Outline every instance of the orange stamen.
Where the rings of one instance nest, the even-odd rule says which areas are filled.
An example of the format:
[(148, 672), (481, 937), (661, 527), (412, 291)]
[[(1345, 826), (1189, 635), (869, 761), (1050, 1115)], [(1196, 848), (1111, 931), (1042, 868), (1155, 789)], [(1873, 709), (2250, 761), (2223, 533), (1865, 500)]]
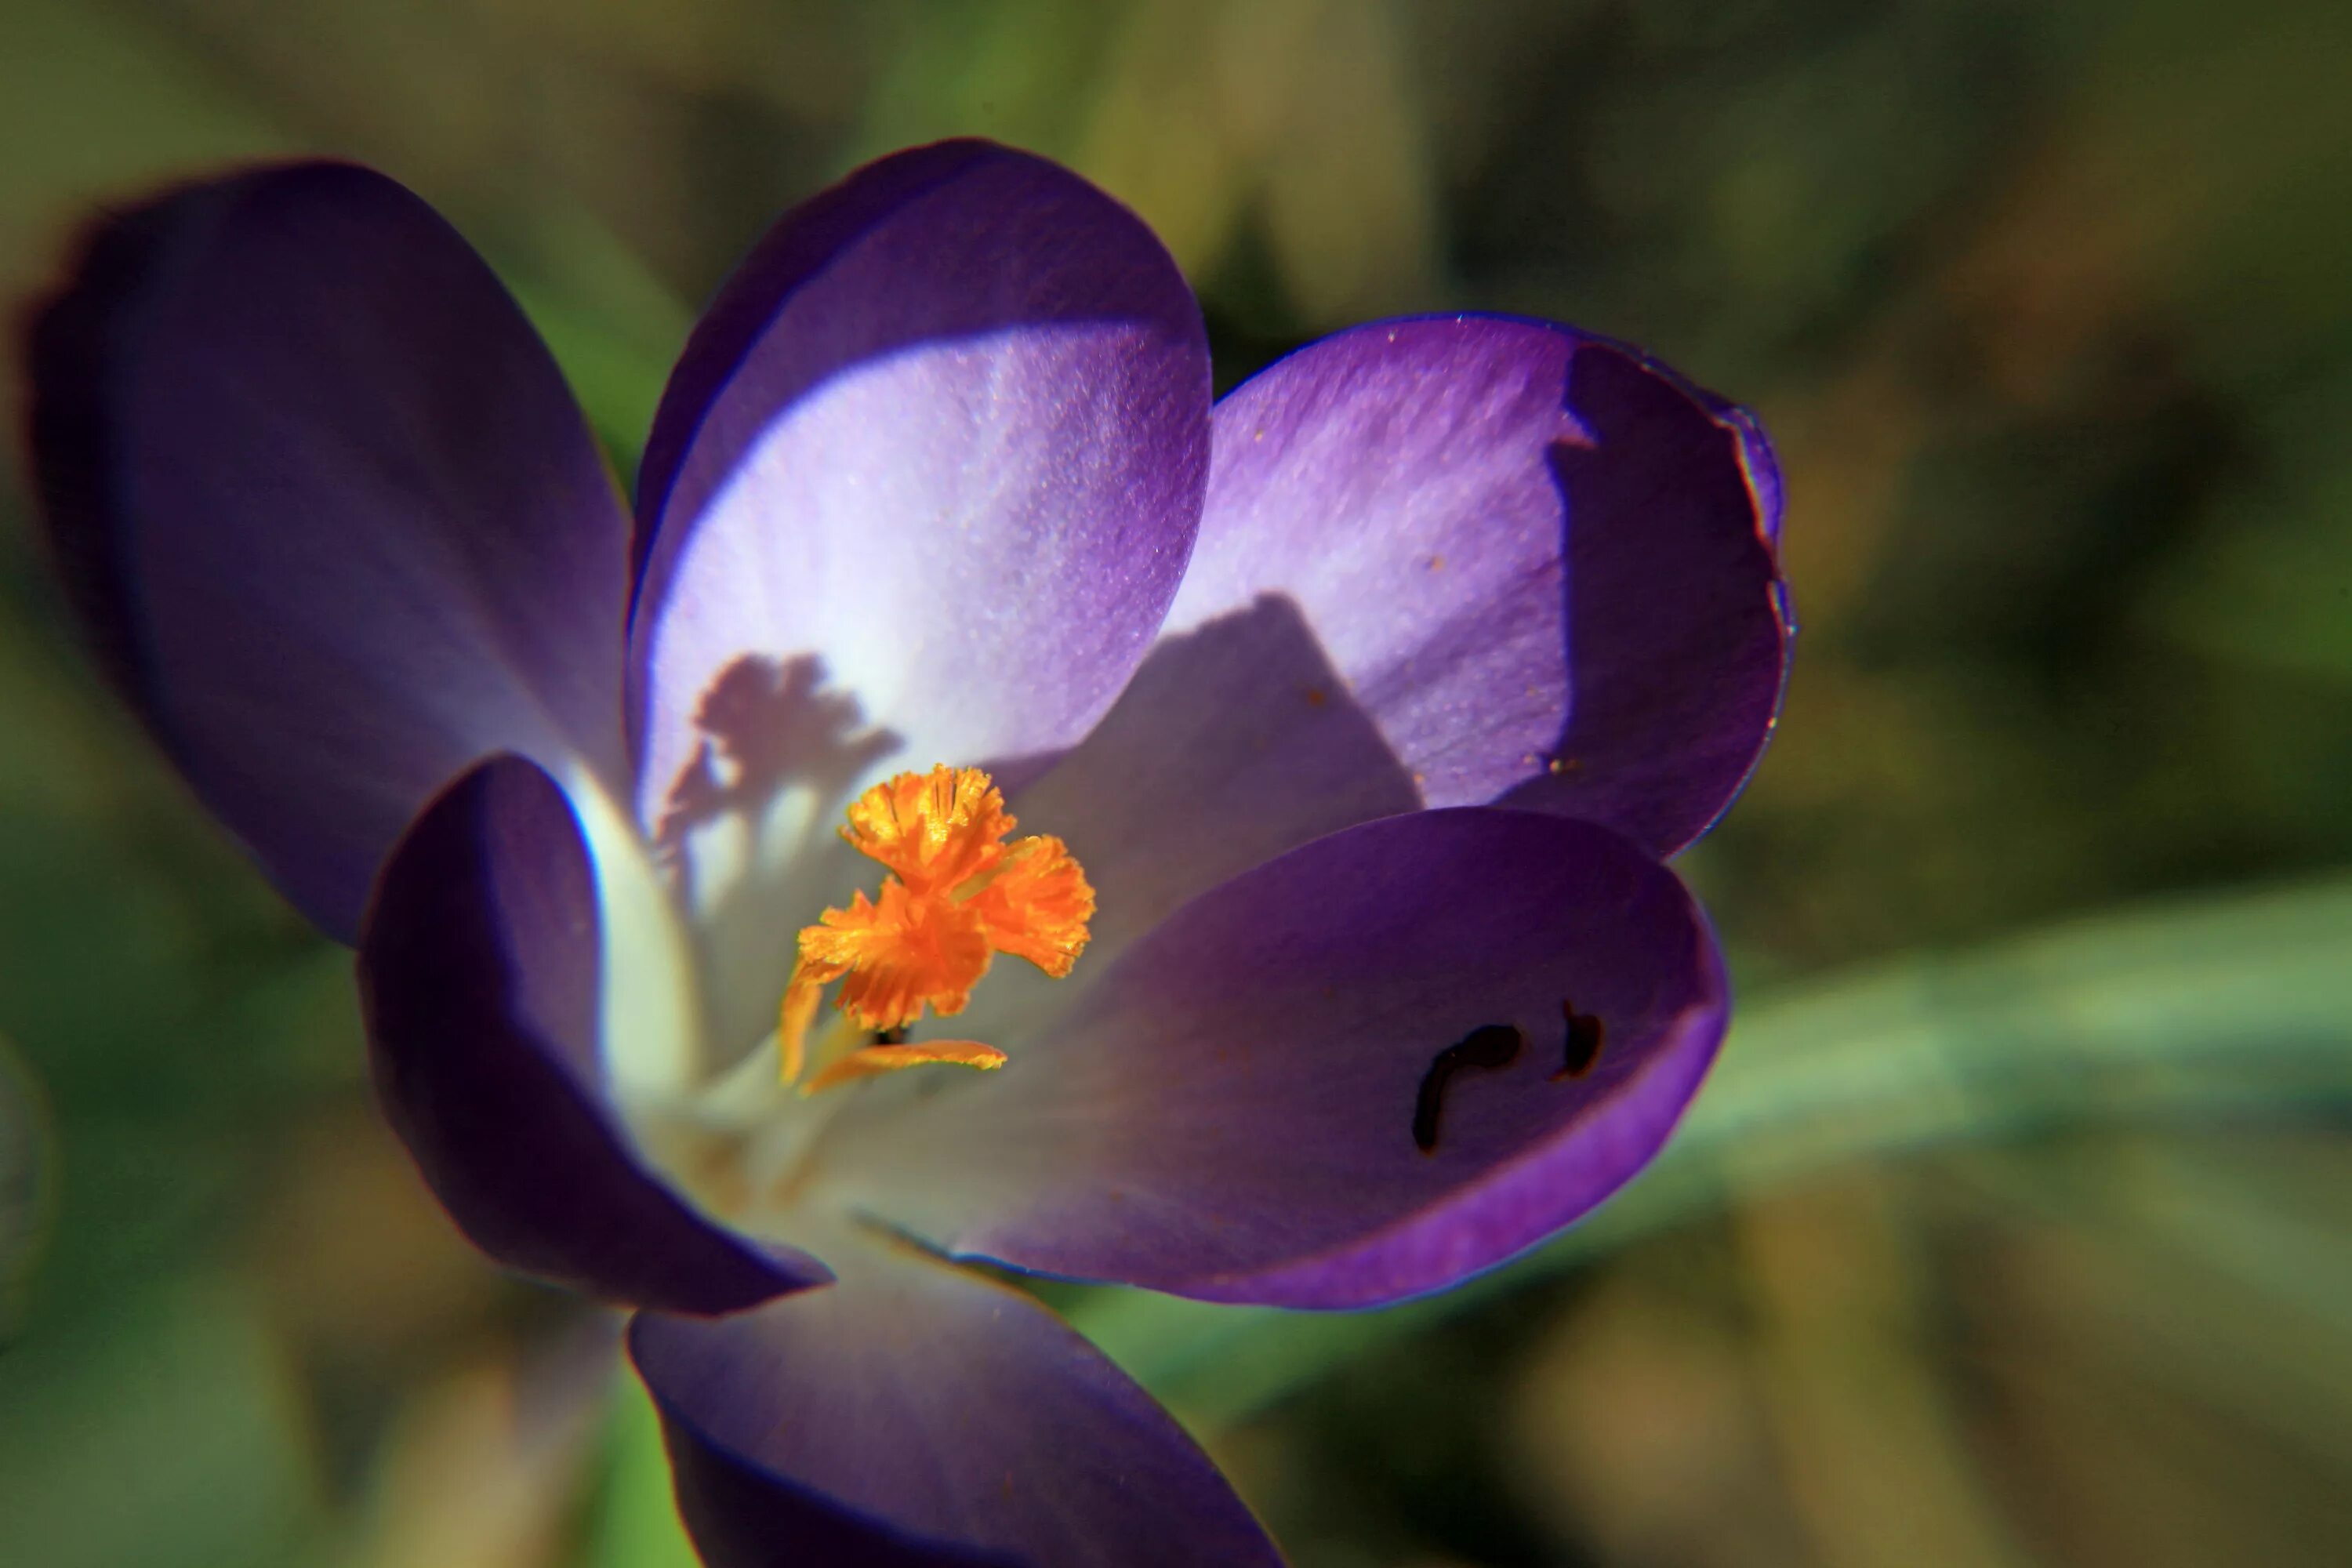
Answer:
[(860, 1047), (836, 1059), (811, 1079), (800, 1092), (809, 1096), (836, 1085), (921, 1065), (949, 1063), (993, 1071), (1007, 1059), (1003, 1051), (971, 1041), (934, 1041), (920, 1045), (881, 1045)]
[[(1026, 959), (1056, 979), (1066, 975), (1087, 942), (1096, 898), (1080, 868), (1061, 839), (1039, 835), (1004, 843), (1016, 825), (986, 772), (941, 766), (924, 773), (904, 773), (869, 789), (848, 807), (845, 840), (890, 870), (874, 900), (859, 891), (846, 909), (829, 909), (799, 933), (795, 968), (784, 995), (779, 1034), (784, 1079), (794, 1081), (805, 1064), (805, 1041), (824, 984), (844, 981), (835, 1005), (861, 1029), (886, 1033), (914, 1024), (929, 1010), (946, 1017), (961, 1012), (997, 952)], [(803, 1092), (934, 1060), (992, 1068), (1003, 1061), (1002, 1052), (970, 1042), (866, 1046), (822, 1067)]]

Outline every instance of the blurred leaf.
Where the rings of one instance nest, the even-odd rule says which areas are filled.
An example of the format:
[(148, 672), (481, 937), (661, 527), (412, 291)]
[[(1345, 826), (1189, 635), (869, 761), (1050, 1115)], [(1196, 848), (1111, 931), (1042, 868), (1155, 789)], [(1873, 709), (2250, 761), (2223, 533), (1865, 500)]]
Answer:
[(2024, 1568), (2031, 1562), (1974, 1459), (1960, 1403), (1944, 1370), (1932, 1324), (1940, 1303), (1918, 1268), (1919, 1233), (1894, 1192), (1866, 1173), (1855, 1180), (1829, 1182), (1742, 1207), (1730, 1229), (1738, 1261), (1739, 1300), (1747, 1321), (1762, 1426), (1783, 1470), (1786, 1500), (1821, 1562), (1835, 1565), (1919, 1561), (1946, 1568)]
[(866, 14), (885, 28), (884, 47), (875, 49), (877, 75), (869, 88), (853, 148), (853, 161), (863, 161), (906, 146), (955, 134), (982, 134), (1054, 156), (1068, 157), (1089, 99), (1084, 87), (1102, 72), (1105, 45), (1129, 6), (1089, 0), (1004, 0), (993, 5), (875, 5)]
[(2003, 1476), (2006, 1494), (2028, 1514), (2048, 1561), (2099, 1568), (2198, 1568), (2228, 1562), (2277, 1568), (2335, 1568), (2352, 1532), (2352, 1500), (2345, 1489), (2352, 1437), (2342, 1415), (2352, 1395), (2352, 1328), (2343, 1239), (2352, 1211), (2352, 1147), (2337, 1121), (2108, 1131), (1934, 1161), (1928, 1219), (1958, 1246), (1933, 1305), (1940, 1345), (1958, 1351), (1950, 1374), (1967, 1389), (1979, 1460)]
[(2255, 427), (2265, 460), (2216, 499), (2196, 545), (2173, 562), (2156, 595), (2155, 612), (2190, 644), (2224, 658), (2346, 680), (2352, 679), (2352, 461), (2341, 439), (2347, 418), (2352, 416), (2352, 363), (2330, 363), (2320, 374), (2293, 377), (2263, 403)]
[(1072, 1321), (1198, 1431), (1228, 1426), (1376, 1343), (1422, 1329), (1470, 1304), (1750, 1194), (1865, 1158), (2085, 1124), (2352, 1105), (2352, 884), (2331, 883), (2081, 923), (1965, 957), (1908, 960), (1850, 978), (1807, 985), (1744, 1008), (1722, 1061), (1663, 1157), (1595, 1216), (1516, 1263), (1449, 1293), (1381, 1311), (1330, 1316), (1212, 1305), (1135, 1292), (1105, 1292), (1080, 1304)]
[(524, 242), (512, 255), (496, 250), (505, 279), (546, 342), (596, 431), (630, 480), (668, 374), (692, 324), (692, 316), (620, 239), (576, 206), (551, 202), (534, 208)]
[(7, 1561), (32, 1568), (257, 1568), (299, 1562), (320, 1517), (308, 1436), (290, 1376), (242, 1295), (221, 1281), (178, 1282), (88, 1316), (73, 1329), (26, 1341), (0, 1362), (0, 1534)]
[(2069, 1257), (2075, 1278), (2042, 1269), (2038, 1287), (2056, 1297), (2070, 1289), (2129, 1300), (2136, 1321), (2128, 1337), (2112, 1333), (2114, 1312), (2093, 1301), (2075, 1314), (2110, 1356), (2136, 1366), (2137, 1382), (2181, 1390), (2340, 1467), (2352, 1465), (2352, 1433), (2341, 1417), (2352, 1402), (2352, 1249), (2344, 1240), (2352, 1215), (2352, 1142), (2322, 1134), (2187, 1138), (2169, 1132), (2067, 1142), (2047, 1150), (1953, 1162), (1948, 1173), (2011, 1235), (2040, 1236), (2044, 1254)]
[(50, 1226), (55, 1198), (55, 1149), (47, 1103), (26, 1066), (5, 1037), (0, 1036), (0, 1347), (6, 1346), (24, 1313), (26, 1294)]
[(0, 289), (14, 297), (46, 267), (48, 250), (92, 201), (231, 158), (255, 156), (282, 150), (286, 141), (266, 118), (212, 79), (193, 57), (117, 6), (82, 4), (78, 0), (13, 0), (0, 10), (0, 133), (10, 152), (0, 163)]
[(2179, 320), (2196, 338), (2219, 377), (2265, 374), (2268, 360), (2301, 350), (2315, 331), (2330, 334), (2352, 319), (2352, 300), (2342, 283), (2352, 257), (2352, 205), (2343, 198), (2352, 176), (2352, 100), (2337, 89), (2352, 38), (2352, 9), (2305, 0), (2240, 0), (2225, 7), (2186, 0), (2127, 0), (2108, 7), (2121, 23), (2103, 47), (2082, 100), (2078, 220), (2111, 206), (2127, 215), (2129, 237), (2178, 295)]
[(634, 1374), (617, 1377), (609, 1441), (610, 1464), (593, 1517), (587, 1548), (581, 1557), (581, 1568), (698, 1568), (699, 1561), (687, 1537), (675, 1504), (658, 1416), (643, 1385)]
[(548, 1365), (518, 1357), (505, 1347), (460, 1363), (417, 1386), (412, 1383), (370, 1463), (368, 1493), (353, 1539), (338, 1559), (339, 1568), (552, 1568), (559, 1561), (568, 1563), (586, 1463), (605, 1425), (605, 1388), (610, 1380), (609, 1341), (599, 1335), (593, 1359), (555, 1354), (563, 1364), (551, 1378)]
[(541, 286), (509, 276), (507, 281), (558, 363), (596, 434), (614, 460), (625, 494), (633, 487), (635, 468), (670, 367), (670, 358), (648, 351), (594, 313)]

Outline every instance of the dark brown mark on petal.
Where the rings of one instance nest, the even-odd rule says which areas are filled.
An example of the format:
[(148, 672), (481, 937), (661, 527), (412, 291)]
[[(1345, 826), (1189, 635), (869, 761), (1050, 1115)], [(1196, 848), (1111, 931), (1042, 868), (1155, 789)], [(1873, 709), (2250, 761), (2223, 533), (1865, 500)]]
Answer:
[(1452, 1076), (1465, 1068), (1499, 1068), (1517, 1059), (1524, 1042), (1521, 1031), (1512, 1025), (1484, 1025), (1437, 1054), (1423, 1080), (1418, 1092), (1412, 1125), (1414, 1142), (1423, 1153), (1433, 1152), (1437, 1142), (1444, 1094)]
[(1605, 1026), (1598, 1016), (1577, 1014), (1571, 1000), (1563, 1000), (1562, 1012), (1565, 1024), (1564, 1058), (1562, 1067), (1549, 1077), (1551, 1081), (1580, 1078), (1589, 1073), (1598, 1060), (1604, 1044)]

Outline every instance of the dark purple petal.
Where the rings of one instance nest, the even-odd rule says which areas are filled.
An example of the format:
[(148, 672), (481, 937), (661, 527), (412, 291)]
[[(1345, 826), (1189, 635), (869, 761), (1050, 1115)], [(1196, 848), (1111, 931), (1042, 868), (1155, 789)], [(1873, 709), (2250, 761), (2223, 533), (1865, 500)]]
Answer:
[(34, 320), (28, 343), (32, 466), (64, 582), (107, 667), (209, 806), (253, 851), (279, 889), (330, 933), (350, 941), (380, 858), (427, 796), (474, 759), (501, 748), (617, 779), (626, 523), (602, 458), (553, 363), (512, 300), (459, 236), (408, 191), (368, 170), (319, 163), (266, 168), (170, 194), (95, 230), (65, 291)]
[(620, 1303), (699, 1313), (735, 1310), (828, 1278), (824, 1267), (796, 1252), (756, 1247), (698, 1213), (644, 1167), (600, 1098), (600, 927), (595, 879), (586, 844), (562, 790), (531, 762), (503, 755), (480, 763), (434, 801), (394, 850), (367, 914), (358, 970), (377, 1089), (386, 1114), (437, 1196), (469, 1238), (501, 1262)]
[[(1751, 491), (1761, 534), (1777, 553), (1785, 499), (1782, 479), (1777, 457), (1759, 421), (1749, 410), (1702, 392), (1701, 400), (1738, 438), (1744, 475)], [(1783, 604), (1784, 618), (1790, 618)]]
[[(1167, 629), (1186, 632), (1278, 594), (1291, 599), (1428, 805), (1504, 803), (1595, 819), (1664, 856), (1700, 834), (1727, 804), (1766, 742), (1781, 686), (1787, 636), (1769, 531), (1778, 521), (1778, 477), (1752, 419), (1709, 404), (1632, 352), (1542, 322), (1470, 317), (1377, 322), (1313, 344), (1257, 376), (1217, 406), (1210, 493), (1198, 545)], [(1273, 748), (1266, 766), (1290, 766), (1286, 748)]]
[(630, 1350), (662, 1412), (682, 1514), (710, 1568), (783, 1568), (789, 1564), (1034, 1564), (1040, 1568), (1242, 1568), (1279, 1563), (1278, 1554), (1212, 1465), (1149, 1396), (1092, 1347), (1026, 1296), (897, 1244), (876, 1240), (825, 1246), (839, 1281), (734, 1317), (705, 1321), (644, 1313), (631, 1325)]
[[(1004, 1068), (954, 1089), (876, 1085), (825, 1152), (827, 1186), (951, 1251), (1047, 1273), (1131, 1283), (1207, 1299), (1325, 1308), (1370, 1305), (1442, 1288), (1537, 1242), (1599, 1204), (1654, 1156), (1698, 1086), (1726, 1025), (1727, 996), (1718, 952), (1702, 914), (1673, 874), (1607, 828), (1544, 814), (1464, 807), (1386, 818), (1325, 837), (1235, 879), (1189, 904), (1109, 966), (1042, 1038), (996, 1040), (1013, 1055)], [(1525, 1045), (1510, 1066), (1460, 1068), (1425, 1109), (1423, 1089), (1443, 1054), (1489, 1026), (1518, 1030)], [(1591, 1026), (1601, 1026), (1598, 1057), (1573, 1071)]]
[(1075, 176), (1038, 158), (965, 141), (920, 149), (874, 163), (785, 218), (744, 263), (700, 324), (667, 392), (640, 487), (641, 545), (647, 562), (635, 616), (634, 679), (642, 816), (656, 824), (700, 787), (708, 744), (767, 750), (761, 735), (712, 735), (707, 701), (750, 668), (789, 669), (817, 655), (830, 702), (888, 733), (898, 766), (1014, 758), (1068, 746), (1108, 707), (1160, 621), (1191, 547), (1207, 469), (1209, 363), (1197, 306), (1168, 255), (1135, 216)]

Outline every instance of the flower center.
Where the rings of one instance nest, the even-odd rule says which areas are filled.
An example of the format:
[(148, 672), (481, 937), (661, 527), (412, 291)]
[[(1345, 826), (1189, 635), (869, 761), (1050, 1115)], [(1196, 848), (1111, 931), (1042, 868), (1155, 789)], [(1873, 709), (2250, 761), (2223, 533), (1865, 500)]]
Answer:
[(942, 1040), (907, 1044), (895, 1037), (931, 1010), (945, 1017), (960, 1013), (998, 952), (1026, 959), (1055, 979), (1066, 975), (1087, 942), (1095, 893), (1062, 840), (1046, 835), (1005, 841), (1017, 824), (985, 771), (939, 765), (927, 773), (903, 773), (866, 791), (847, 810), (844, 839), (889, 870), (875, 900), (856, 892), (847, 909), (828, 909), (798, 936), (796, 963), (784, 995), (779, 1034), (783, 1081), (797, 1081), (811, 1059), (807, 1038), (824, 984), (843, 981), (835, 1004), (855, 1032), (836, 1029), (821, 1043), (803, 1095), (866, 1077), (937, 1062), (993, 1070), (1006, 1059), (1002, 1050), (973, 1041)]

